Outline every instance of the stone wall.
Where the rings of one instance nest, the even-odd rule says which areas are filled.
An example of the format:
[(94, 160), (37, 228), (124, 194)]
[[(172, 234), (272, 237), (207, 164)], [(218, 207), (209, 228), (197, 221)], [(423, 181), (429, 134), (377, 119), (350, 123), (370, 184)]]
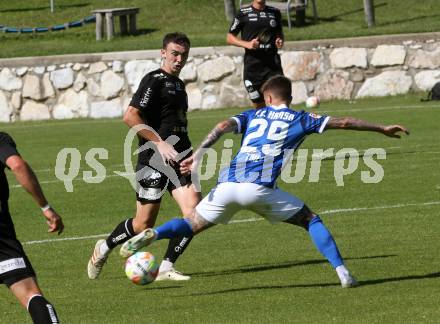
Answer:
[[(128, 52), (4, 59), (0, 60), (0, 121), (63, 119), (82, 117), (100, 118), (121, 116), (144, 74), (159, 67), (158, 50)], [(311, 94), (319, 95), (322, 100), (345, 99), (403, 94), (411, 90), (428, 91), (440, 78), (440, 34), (429, 34), (413, 35), (299, 42), (288, 42), (280, 53), (285, 75), (292, 80), (294, 103), (301, 103)], [(236, 106), (250, 106), (242, 81), (243, 49), (231, 47), (192, 48), (190, 57), (180, 76), (186, 84), (190, 109), (209, 109)]]

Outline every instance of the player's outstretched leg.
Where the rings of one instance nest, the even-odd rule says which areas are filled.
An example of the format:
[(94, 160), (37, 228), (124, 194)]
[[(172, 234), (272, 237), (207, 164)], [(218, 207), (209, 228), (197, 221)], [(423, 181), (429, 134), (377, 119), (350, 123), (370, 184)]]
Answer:
[(308, 223), (308, 231), (311, 238), (316, 247), (321, 253), (330, 263), (336, 271), (340, 280), (342, 288), (348, 288), (357, 286), (358, 284), (354, 277), (352, 277), (348, 270), (345, 266), (342, 258), (338, 249), (335, 241), (328, 229), (325, 226), (319, 216), (315, 215)]
[(125, 258), (129, 257), (142, 247), (150, 245), (153, 241), (167, 238), (170, 239), (180, 236), (192, 236), (193, 233), (191, 225), (188, 219), (175, 218), (154, 229), (147, 229), (136, 235), (130, 239), (125, 242), (121, 247), (120, 251), (120, 255)]
[(178, 271), (174, 268), (174, 264), (177, 260), (184, 252), (186, 248), (187, 248), (193, 237), (192, 235), (188, 236), (180, 236), (170, 239), (167, 250), (159, 268), (159, 272), (156, 278), (156, 281), (170, 280), (175, 281), (183, 281), (190, 280), (190, 276), (185, 275)]
[(109, 255), (112, 249), (118, 245), (123, 243), (129, 239), (134, 236), (133, 223), (133, 219), (131, 218), (125, 220), (116, 226), (112, 233), (105, 240), (101, 239), (96, 242), (94, 249), (90, 258), (88, 264), (87, 270), (89, 279), (96, 279), (101, 272), (103, 267), (106, 262)]
[(313, 243), (319, 251), (329, 262), (336, 271), (343, 288), (357, 287), (358, 283), (345, 266), (335, 241), (328, 229), (324, 225), (320, 217), (312, 212), (310, 210), (305, 204), (304, 207), (295, 215), (284, 221), (288, 223), (300, 226), (307, 230)]

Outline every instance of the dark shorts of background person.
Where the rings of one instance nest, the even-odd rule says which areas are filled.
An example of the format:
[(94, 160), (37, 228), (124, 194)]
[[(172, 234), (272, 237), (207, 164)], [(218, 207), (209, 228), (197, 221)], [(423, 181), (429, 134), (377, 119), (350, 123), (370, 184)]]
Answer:
[(280, 62), (274, 62), (273, 66), (267, 67), (261, 64), (244, 65), (243, 78), (245, 87), (249, 95), (250, 100), (254, 103), (259, 103), (264, 101), (263, 95), (260, 90), (265, 81), (271, 77), (277, 75), (283, 75), (283, 71)]
[[(138, 162), (136, 168), (137, 177), (136, 200), (142, 203), (153, 203), (160, 202), (165, 191), (171, 192), (178, 187), (186, 186), (192, 184), (191, 175), (183, 176), (180, 172), (178, 165), (173, 168), (177, 177), (177, 183), (173, 183), (171, 179), (163, 173), (151, 168), (149, 165)], [(141, 170), (144, 171), (137, 172)]]
[(14, 233), (14, 229), (12, 227), (10, 231), (6, 232), (2, 230), (0, 233), (0, 284), (4, 284), (8, 287), (21, 280), (31, 277), (36, 277), (36, 274), (28, 258), (25, 253), (21, 244), (15, 237), (15, 233), (12, 237), (10, 233)]

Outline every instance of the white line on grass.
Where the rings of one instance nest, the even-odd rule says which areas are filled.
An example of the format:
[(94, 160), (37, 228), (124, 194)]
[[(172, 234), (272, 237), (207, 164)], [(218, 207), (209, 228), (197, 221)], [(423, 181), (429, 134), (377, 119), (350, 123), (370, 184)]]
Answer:
[[(92, 180), (104, 180), (107, 178), (117, 177), (121, 177), (121, 175), (117, 174), (109, 174), (111, 175), (107, 175), (104, 177), (88, 177), (84, 178), (80, 177), (75, 177), (77, 178), (72, 179), (72, 181), (77, 181)], [(63, 183), (63, 181), (56, 179), (58, 180), (53, 180), (39, 181), (40, 184), (62, 183)], [(19, 184), (15, 184), (17, 185), (11, 185), (10, 188), (12, 189), (21, 188), (21, 185)], [(127, 173), (126, 173), (127, 175), (129, 174)]]
[(418, 105), (409, 105), (407, 106), (382, 106), (371, 108), (359, 108), (345, 109), (325, 110), (321, 110), (321, 112), (331, 113), (336, 112), (367, 112), (371, 111), (392, 110), (412, 109), (429, 108), (438, 108), (438, 106), (434, 106), (434, 105), (430, 106)]
[[(408, 207), (415, 206), (423, 206), (440, 205), (440, 201), (431, 201), (433, 202), (400, 204), (380, 206), (370, 207), (347, 208), (343, 209), (338, 209), (323, 211), (317, 213), (323, 215), (326, 214), (332, 214), (348, 212), (364, 211), (368, 210), (387, 209)], [(109, 236), (109, 232), (104, 234), (100, 234), (85, 236), (54, 239), (50, 239), (30, 241), (25, 242), (22, 244), (29, 245), (51, 243), (65, 241), (83, 240)], [(252, 218), (235, 220), (232, 220), (229, 224), (249, 222), (254, 222), (263, 220), (263, 218), (256, 218)]]
[(99, 234), (87, 236), (75, 237), (70, 237), (57, 239), (53, 239), (37, 240), (24, 242), (23, 244), (28, 245), (36, 244), (49, 243), (63, 241), (67, 241), (82, 240), (96, 238), (108, 236), (111, 233), (106, 233), (104, 234)]

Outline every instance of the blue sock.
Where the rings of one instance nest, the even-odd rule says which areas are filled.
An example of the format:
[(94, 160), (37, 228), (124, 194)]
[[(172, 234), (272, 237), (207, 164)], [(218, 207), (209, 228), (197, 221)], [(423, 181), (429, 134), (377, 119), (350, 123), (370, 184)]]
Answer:
[(193, 235), (192, 227), (190, 224), (189, 220), (180, 218), (175, 218), (154, 229), (157, 234), (157, 241), (165, 238), (170, 239), (179, 236), (189, 236)]
[(318, 215), (311, 220), (309, 224), (308, 231), (313, 242), (317, 248), (321, 253), (330, 263), (334, 268), (343, 265), (343, 261), (339, 251), (335, 242), (331, 234), (322, 222), (322, 221)]

